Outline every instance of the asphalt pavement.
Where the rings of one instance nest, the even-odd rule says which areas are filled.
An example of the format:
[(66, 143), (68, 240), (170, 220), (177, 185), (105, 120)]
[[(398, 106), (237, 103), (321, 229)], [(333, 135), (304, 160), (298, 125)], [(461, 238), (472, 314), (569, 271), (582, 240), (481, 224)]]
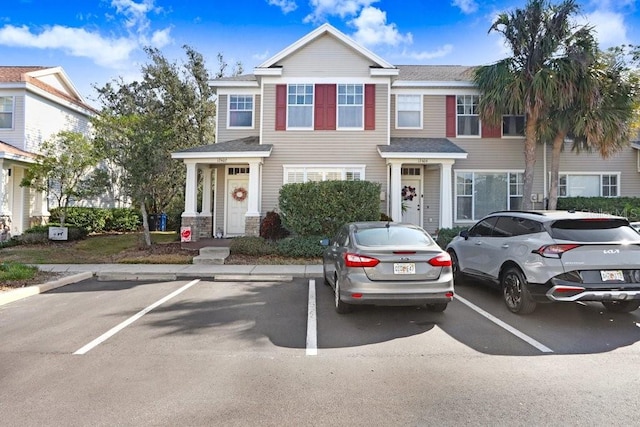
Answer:
[(180, 279), (197, 278), (230, 281), (289, 281), (295, 278), (322, 277), (322, 265), (255, 265), (193, 264), (37, 264), (39, 270), (60, 273), (62, 277), (46, 283), (8, 291), (0, 292), (0, 306), (23, 298), (94, 277), (100, 280), (150, 280), (167, 281)]

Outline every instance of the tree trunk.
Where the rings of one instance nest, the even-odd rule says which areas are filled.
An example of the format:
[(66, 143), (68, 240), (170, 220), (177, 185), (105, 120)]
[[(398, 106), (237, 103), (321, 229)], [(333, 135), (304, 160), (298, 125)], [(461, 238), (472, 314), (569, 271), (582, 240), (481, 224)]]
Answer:
[(533, 193), (534, 170), (536, 161), (536, 153), (537, 137), (536, 133), (537, 119), (537, 114), (533, 113), (528, 113), (525, 135), (524, 151), (525, 167), (523, 181), (523, 193), (522, 210), (529, 210), (533, 208), (531, 197)]
[(151, 238), (149, 229), (148, 216), (146, 208), (144, 201), (140, 203), (140, 210), (142, 215), (143, 223), (143, 231), (144, 241), (146, 246), (149, 247), (151, 246)]
[(557, 210), (557, 204), (558, 190), (559, 172), (560, 156), (566, 134), (566, 131), (558, 131), (553, 141), (551, 162), (550, 171), (550, 182), (548, 198), (548, 210)]

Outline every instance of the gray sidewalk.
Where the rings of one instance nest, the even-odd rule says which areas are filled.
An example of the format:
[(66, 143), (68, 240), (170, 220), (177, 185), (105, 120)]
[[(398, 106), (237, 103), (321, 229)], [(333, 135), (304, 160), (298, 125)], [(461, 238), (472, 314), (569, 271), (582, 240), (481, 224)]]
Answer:
[(38, 268), (43, 271), (62, 273), (62, 277), (44, 284), (0, 292), (0, 306), (24, 298), (94, 277), (100, 280), (172, 280), (196, 278), (221, 281), (290, 281), (294, 278), (317, 278), (323, 276), (322, 265), (205, 265), (183, 264), (36, 264)]

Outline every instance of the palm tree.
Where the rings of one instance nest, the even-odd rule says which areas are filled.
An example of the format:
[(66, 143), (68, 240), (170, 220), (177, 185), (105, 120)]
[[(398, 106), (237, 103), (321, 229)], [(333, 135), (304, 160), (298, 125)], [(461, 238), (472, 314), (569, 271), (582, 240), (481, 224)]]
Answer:
[(620, 54), (612, 50), (608, 55), (598, 51), (592, 61), (584, 62), (586, 67), (576, 65), (576, 61), (569, 65), (573, 72), (565, 73), (566, 76), (572, 76), (575, 82), (574, 103), (565, 109), (550, 111), (547, 121), (542, 121), (540, 128), (541, 135), (551, 135), (553, 143), (550, 172), (550, 180), (548, 209), (556, 209), (558, 193), (559, 159), (566, 137), (570, 136), (574, 141), (573, 150), (577, 153), (583, 151), (597, 151), (604, 159), (628, 145), (631, 125), (636, 107), (634, 96), (637, 91), (637, 85), (632, 75), (628, 74)]
[(580, 27), (572, 24), (570, 18), (578, 12), (579, 8), (575, 0), (565, 0), (558, 5), (552, 5), (546, 0), (529, 0), (524, 9), (500, 14), (489, 29), (502, 34), (513, 55), (491, 65), (477, 68), (474, 79), (482, 94), (479, 105), (481, 119), (489, 125), (500, 125), (503, 114), (525, 114), (525, 131), (524, 154), (525, 164), (522, 209), (532, 208), (531, 195), (533, 191), (533, 185), (539, 122), (551, 105), (560, 110), (567, 108), (573, 103), (575, 87), (566, 84), (572, 80), (558, 74), (567, 70), (563, 64), (570, 55), (577, 55), (578, 41), (592, 30), (585, 26)]

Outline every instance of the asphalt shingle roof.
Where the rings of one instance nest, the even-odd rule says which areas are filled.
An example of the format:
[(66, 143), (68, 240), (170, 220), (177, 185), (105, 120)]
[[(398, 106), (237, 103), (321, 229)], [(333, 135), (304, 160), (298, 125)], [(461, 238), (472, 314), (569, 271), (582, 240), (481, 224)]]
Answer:
[(393, 153), (440, 153), (463, 154), (467, 152), (465, 151), (446, 138), (409, 138), (411, 137), (395, 138), (392, 137), (390, 141), (390, 145), (378, 145), (380, 152)]
[(258, 151), (263, 152), (267, 152), (272, 149), (272, 145), (268, 144), (260, 144), (259, 137), (257, 136), (251, 136), (240, 139), (190, 148), (178, 151), (178, 153), (189, 153), (187, 152), (195, 153), (199, 152), (204, 153), (242, 152)]
[(473, 72), (478, 67), (472, 66), (446, 65), (398, 65), (399, 74), (395, 80), (410, 81), (458, 81), (473, 82)]

